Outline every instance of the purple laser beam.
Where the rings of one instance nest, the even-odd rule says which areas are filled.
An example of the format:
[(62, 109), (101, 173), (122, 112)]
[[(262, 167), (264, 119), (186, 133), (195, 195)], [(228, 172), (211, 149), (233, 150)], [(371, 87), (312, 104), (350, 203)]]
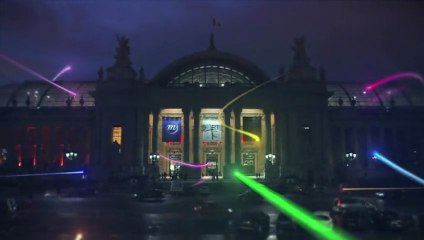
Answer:
[(368, 91), (369, 91), (379, 86), (392, 81), (396, 80), (400, 78), (414, 78), (420, 80), (423, 84), (424, 82), (424, 80), (421, 75), (411, 72), (406, 72), (402, 73), (391, 75), (380, 80), (372, 84), (367, 86), (365, 90)]
[(68, 71), (72, 69), (71, 66), (67, 66), (61, 70), (52, 80), (53, 82), (57, 80), (61, 75)]
[(1, 58), (6, 61), (13, 65), (14, 65), (22, 70), (23, 70), (40, 79), (47, 82), (56, 87), (66, 92), (75, 97), (77, 95), (76, 93), (61, 86), (49, 80), (45, 77), (31, 69), (21, 64), (6, 56), (7, 55), (0, 54), (0, 58)]

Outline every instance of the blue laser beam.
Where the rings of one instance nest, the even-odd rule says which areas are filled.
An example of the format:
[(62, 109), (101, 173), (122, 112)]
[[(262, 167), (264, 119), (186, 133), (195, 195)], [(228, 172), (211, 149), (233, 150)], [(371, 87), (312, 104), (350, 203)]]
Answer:
[(84, 171), (71, 171), (67, 172), (56, 172), (44, 173), (26, 174), (22, 174), (6, 175), (0, 176), (2, 178), (20, 177), (37, 176), (43, 176), (60, 175), (71, 175), (80, 174), (84, 174)]
[(375, 151), (373, 154), (375, 158), (379, 160), (391, 168), (408, 178), (422, 185), (424, 185), (424, 179), (423, 179), (394, 163), (384, 156), (379, 153)]

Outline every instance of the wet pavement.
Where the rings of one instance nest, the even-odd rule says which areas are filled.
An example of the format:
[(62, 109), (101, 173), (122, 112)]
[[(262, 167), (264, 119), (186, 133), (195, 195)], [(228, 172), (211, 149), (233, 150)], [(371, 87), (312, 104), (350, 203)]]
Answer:
[[(248, 206), (249, 210), (256, 209), (269, 214), (271, 221), (270, 233), (266, 236), (259, 236), (252, 234), (242, 234), (228, 229), (226, 221), (219, 219), (205, 221), (194, 214), (193, 207), (202, 200), (211, 199), (216, 201), (227, 208), (240, 209), (240, 205), (236, 199), (236, 195), (243, 190), (236, 187), (234, 192), (229, 191), (221, 192), (213, 191), (219, 187), (211, 185), (212, 194), (207, 196), (196, 195), (183, 197), (172, 196), (167, 194), (164, 200), (160, 202), (141, 202), (136, 200), (129, 189), (119, 189), (89, 197), (81, 197), (35, 196), (32, 201), (21, 201), (20, 212), (18, 217), (13, 225), (8, 227), (2, 226), (0, 239), (76, 239), (77, 234), (81, 234), (83, 239), (200, 239), (276, 239), (275, 222), (279, 213), (277, 209), (266, 203), (256, 206)], [(419, 239), (424, 239), (423, 230), (414, 227), (404, 232), (382, 232), (370, 230), (351, 232), (359, 239), (382, 239), (386, 240)], [(310, 210), (330, 210), (334, 196), (327, 193), (304, 194), (287, 195), (287, 197)], [(414, 211), (418, 213), (422, 207), (418, 200), (414, 204), (399, 203), (399, 208), (406, 212)], [(395, 207), (396, 203), (373, 199), (373, 201), (380, 201), (380, 205)]]

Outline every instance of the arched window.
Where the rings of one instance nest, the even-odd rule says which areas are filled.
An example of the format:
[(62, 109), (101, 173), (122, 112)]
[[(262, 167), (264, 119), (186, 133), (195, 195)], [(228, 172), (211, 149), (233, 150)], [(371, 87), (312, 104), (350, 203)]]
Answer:
[(250, 78), (238, 70), (223, 66), (213, 65), (202, 65), (188, 69), (181, 73), (176, 75), (173, 80), (168, 83), (168, 86), (179, 87), (190, 85), (197, 85), (200, 87), (222, 87), (233, 84), (236, 84), (244, 86), (255, 86), (254, 82), (252, 82)]

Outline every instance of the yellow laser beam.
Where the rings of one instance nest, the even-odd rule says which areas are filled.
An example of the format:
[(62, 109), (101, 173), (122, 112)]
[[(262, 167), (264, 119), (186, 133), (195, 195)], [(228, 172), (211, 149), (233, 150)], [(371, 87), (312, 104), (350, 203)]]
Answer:
[(369, 188), (342, 188), (342, 191), (376, 191), (393, 190), (423, 190), (424, 188), (422, 187), (385, 187), (371, 187)]
[(260, 140), (259, 136), (256, 135), (250, 132), (239, 129), (237, 129), (225, 124), (222, 120), (222, 114), (226, 108), (227, 108), (232, 104), (241, 98), (250, 93), (267, 84), (276, 80), (280, 78), (280, 76), (262, 83), (255, 87), (241, 94), (233, 99), (229, 102), (219, 111), (218, 116), (219, 121), (222, 126), (229, 129), (234, 131), (248, 136), (252, 138), (257, 142), (261, 141)]

